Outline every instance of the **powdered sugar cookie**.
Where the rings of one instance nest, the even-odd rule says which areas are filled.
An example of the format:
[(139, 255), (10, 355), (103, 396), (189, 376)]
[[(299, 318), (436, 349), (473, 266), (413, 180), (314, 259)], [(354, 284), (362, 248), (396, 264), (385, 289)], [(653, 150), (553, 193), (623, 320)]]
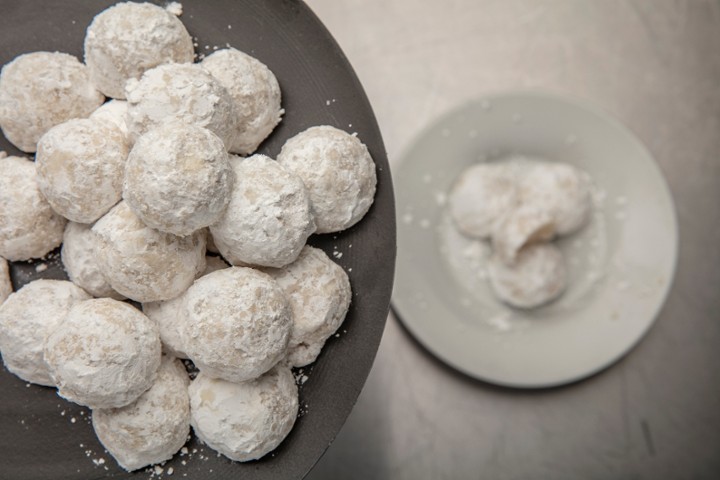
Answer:
[(120, 300), (126, 297), (113, 290), (101, 274), (97, 261), (96, 245), (98, 241), (96, 236), (92, 231), (90, 225), (68, 222), (64, 233), (61, 254), (62, 263), (69, 279), (94, 297), (107, 297)]
[(514, 263), (519, 250), (525, 246), (537, 242), (551, 241), (555, 234), (555, 221), (551, 213), (535, 204), (523, 204), (511, 210), (495, 223), (492, 235), (492, 245), (495, 253), (502, 261), (509, 265)]
[(210, 227), (216, 245), (224, 258), (234, 265), (255, 265), (279, 267), (295, 261), (307, 239), (316, 230), (307, 189), (299, 177), (281, 167), (278, 163), (263, 155), (254, 155), (245, 159), (232, 161), (235, 178), (235, 183), (227, 209), (218, 222)]
[(98, 236), (97, 261), (103, 276), (113, 289), (129, 298), (141, 302), (151, 302), (175, 298), (183, 292), (191, 285), (197, 274), (205, 269), (205, 230), (198, 231), (186, 237), (180, 237), (147, 227), (129, 208), (125, 202), (120, 202), (94, 225), (92, 231)]
[(240, 382), (256, 378), (270, 369), (285, 355), (292, 328), (291, 310), (283, 290), (270, 276), (254, 269), (243, 267), (232, 267), (211, 273), (195, 281), (185, 294), (184, 303), (187, 319), (180, 327), (181, 343), (185, 352), (198, 368), (208, 376), (235, 382)]
[(0, 258), (0, 306), (4, 302), (13, 291), (12, 283), (10, 278), (8, 262), (4, 258)]
[(206, 57), (201, 63), (229, 92), (234, 103), (234, 109), (238, 118), (238, 128), (237, 133), (229, 151), (245, 155), (253, 153), (259, 145), (272, 131), (280, 121), (284, 111), (281, 107), (281, 91), (276, 78), (267, 66), (253, 57), (233, 48), (229, 48), (217, 51)]
[(502, 261), (497, 254), (492, 256), (488, 266), (489, 280), (494, 291), (501, 300), (513, 306), (521, 308), (533, 308), (546, 303), (558, 297), (564, 290), (566, 286), (566, 276), (564, 260), (560, 251), (555, 245), (546, 243), (530, 245), (519, 251), (514, 265), (509, 266)]
[(107, 409), (97, 409), (92, 412), (92, 422), (94, 430), (102, 444), (124, 469), (131, 471), (170, 459), (185, 443), (190, 430), (190, 412), (188, 392), (189, 378), (185, 369), (180, 361), (171, 357), (163, 357), (156, 379), (152, 386), (135, 401), (123, 407)]
[(49, 368), (51, 376), (57, 385), (59, 395), (73, 402), (93, 408), (112, 408), (121, 407), (134, 401), (154, 383), (161, 360), (161, 347), (157, 326), (138, 310), (126, 303), (107, 298), (82, 301), (72, 307), (64, 319), (59, 322), (47, 337), (44, 350), (44, 358)]
[(170, 121), (148, 132), (137, 140), (127, 160), (123, 189), (123, 198), (136, 215), (149, 227), (177, 235), (185, 236), (216, 222), (223, 213), (229, 201), (234, 177), (223, 142), (213, 132), (201, 127)]
[(110, 100), (102, 105), (91, 114), (89, 118), (96, 120), (106, 121), (119, 128), (125, 137), (129, 139), (129, 133), (126, 120), (127, 112), (127, 102), (120, 100)]
[(291, 138), (285, 143), (277, 159), (282, 166), (300, 176), (308, 189), (312, 203), (318, 233), (327, 233), (340, 231), (348, 228), (358, 222), (369, 209), (373, 202), (377, 183), (375, 165), (365, 145), (356, 137), (331, 126), (317, 126), (308, 129)]
[(237, 118), (230, 94), (214, 77), (198, 64), (168, 64), (159, 66), (145, 72), (139, 80), (130, 80), (126, 87), (128, 107), (127, 123), (133, 141), (169, 119), (176, 119), (188, 124), (204, 127), (216, 134), (224, 143), (226, 147), (232, 145), (237, 129)]
[(9, 296), (0, 307), (0, 350), (5, 364), (9, 371), (29, 382), (50, 386), (55, 386), (43, 357), (43, 348), (46, 337), (65, 317), (75, 304), (91, 298), (85, 291), (68, 281), (38, 279), (28, 284)]
[(10, 261), (19, 261), (42, 257), (61, 244), (66, 220), (53, 211), (51, 207), (37, 186), (35, 164), (26, 158), (16, 157), (7, 157), (0, 159), (0, 234), (0, 256)]
[[(163, 350), (170, 355), (179, 358), (188, 358), (187, 354), (184, 352), (183, 339), (180, 334), (180, 329), (183, 322), (187, 321), (186, 314), (183, 304), (185, 295), (181, 295), (170, 300), (164, 301), (144, 303), (142, 307), (145, 314), (158, 325), (161, 339), (163, 346)], [(215, 256), (206, 256), (206, 268), (201, 276), (207, 275), (215, 271), (227, 268), (230, 266), (219, 257)]]
[(182, 23), (172, 14), (160, 7), (149, 3), (139, 3), (127, 2), (117, 4), (105, 10), (96, 16), (88, 27), (84, 43), (85, 61), (88, 67), (90, 77), (99, 90), (109, 97), (124, 99), (126, 82), (130, 79), (137, 79), (146, 71), (161, 64), (172, 63), (192, 63), (194, 55), (192, 39)]
[(299, 405), (297, 387), (290, 369), (285, 366), (278, 366), (258, 379), (240, 383), (233, 383), (208, 377), (205, 373), (201, 372), (189, 387), (191, 410), (191, 423), (196, 434), (207, 445), (233, 460), (242, 462), (258, 459), (275, 449), (283, 440), (291, 430), (297, 417)]
[(577, 231), (587, 223), (592, 209), (591, 184), (588, 175), (572, 165), (560, 163), (533, 162), (529, 167), (519, 178), (518, 191), (520, 202), (533, 205), (550, 213), (553, 217), (558, 235), (566, 235)]
[(104, 214), (121, 199), (123, 174), (129, 149), (126, 138), (118, 128), (105, 122), (91, 119), (73, 119), (52, 128), (39, 140), (36, 158), (38, 184), (41, 191), (55, 211), (71, 221), (82, 223), (92, 223)]
[(50, 128), (73, 118), (86, 118), (104, 101), (103, 95), (97, 91), (90, 81), (86, 67), (73, 56), (64, 53), (34, 52), (19, 56), (3, 67), (0, 76), (0, 127), (8, 140), (21, 150), (28, 152), (35, 152), (37, 142)]
[(496, 224), (505, 214), (516, 206), (518, 201), (515, 170), (511, 165), (504, 163), (479, 163), (471, 166), (464, 170), (452, 186), (448, 198), (449, 211), (459, 231), (468, 236), (478, 238), (485, 238), (490, 236)]
[(289, 265), (280, 269), (265, 269), (264, 271), (273, 277), (286, 293), (292, 310), (293, 328), (288, 349), (288, 360), (292, 366), (299, 367), (307, 365), (315, 361), (327, 339), (334, 333), (343, 321), (350, 305), (351, 297), (351, 286), (347, 275), (344, 270), (330, 259), (322, 250), (309, 246), (305, 246), (296, 261)]

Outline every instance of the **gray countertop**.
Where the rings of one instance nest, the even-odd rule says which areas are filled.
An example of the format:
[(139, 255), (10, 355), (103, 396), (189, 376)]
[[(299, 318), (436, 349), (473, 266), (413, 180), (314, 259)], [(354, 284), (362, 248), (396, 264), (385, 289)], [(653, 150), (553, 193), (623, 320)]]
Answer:
[(612, 368), (575, 385), (541, 391), (514, 391), (474, 381), (443, 366), (414, 341), (395, 318), (389, 319), (373, 370), (355, 408), (339, 436), (308, 478), (313, 479), (442, 479), (475, 478), (508, 479), (597, 479), (720, 478), (720, 2), (708, 0), (555, 0), (551, 1), (487, 0), (307, 0), (338, 41), (357, 72), (375, 109), (392, 165), (420, 130), (443, 112), (483, 94), (516, 89), (540, 89), (588, 99), (618, 117), (648, 146), (667, 178), (676, 203), (680, 229), (679, 261), (674, 287), (654, 327), (636, 349)]

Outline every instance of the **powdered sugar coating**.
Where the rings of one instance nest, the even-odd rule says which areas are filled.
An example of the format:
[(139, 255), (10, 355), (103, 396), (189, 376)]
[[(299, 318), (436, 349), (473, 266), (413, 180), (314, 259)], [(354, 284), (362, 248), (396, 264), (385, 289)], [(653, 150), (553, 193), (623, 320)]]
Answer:
[(591, 184), (588, 174), (571, 165), (562, 163), (532, 162), (519, 178), (518, 193), (520, 202), (535, 205), (550, 213), (553, 217), (557, 233), (561, 235), (566, 235), (577, 231), (587, 223), (592, 209)]
[(233, 48), (229, 48), (216, 51), (204, 59), (200, 64), (209, 72), (228, 90), (234, 103), (234, 109), (238, 118), (238, 127), (237, 134), (229, 149), (232, 152), (245, 155), (253, 153), (264, 139), (268, 136), (280, 121), (284, 112), (281, 106), (281, 91), (276, 78), (267, 66), (252, 56)]
[(192, 63), (194, 55), (192, 39), (182, 23), (172, 14), (160, 7), (149, 3), (139, 3), (127, 2), (117, 4), (105, 10), (96, 16), (88, 27), (84, 43), (85, 61), (88, 66), (90, 77), (101, 92), (110, 97), (124, 99), (126, 82), (130, 79), (137, 79), (146, 71), (161, 64), (172, 63)]
[(90, 225), (73, 222), (68, 222), (64, 232), (61, 257), (64, 268), (70, 280), (94, 297), (107, 297), (121, 300), (126, 298), (111, 288), (102, 275), (98, 266), (96, 249), (97, 237), (92, 231)]
[(50, 333), (65, 317), (74, 305), (91, 297), (82, 289), (67, 281), (39, 279), (27, 284), (9, 297), (0, 307), (0, 350), (5, 364), (9, 371), (29, 382), (50, 386), (55, 386), (43, 357), (43, 350), (45, 339)]
[[(184, 359), (188, 357), (184, 350), (183, 339), (180, 334), (180, 330), (182, 323), (187, 321), (186, 314), (183, 304), (185, 295), (181, 295), (171, 300), (145, 303), (142, 306), (143, 312), (158, 325), (163, 348), (166, 353), (175, 357)], [(206, 256), (206, 267), (201, 276), (229, 267), (220, 257), (212, 256)]]
[(92, 223), (104, 214), (121, 199), (123, 175), (129, 148), (126, 138), (118, 128), (105, 122), (91, 119), (73, 119), (52, 128), (39, 140), (36, 160), (38, 185), (41, 191), (55, 211), (71, 221), (82, 223)]
[(133, 141), (169, 119), (176, 119), (188, 124), (200, 126), (208, 129), (217, 135), (228, 148), (232, 144), (237, 130), (237, 119), (230, 94), (214, 77), (198, 64), (168, 64), (159, 66), (145, 72), (139, 81), (133, 80), (129, 81), (126, 87), (128, 106), (127, 123)]
[(235, 183), (227, 209), (218, 222), (210, 227), (216, 245), (224, 258), (234, 265), (254, 265), (280, 267), (290, 263), (296, 259), (309, 236), (315, 231), (315, 223), (313, 219), (309, 194), (300, 177), (285, 169), (270, 158), (260, 154), (231, 162), (235, 173)]
[(479, 163), (471, 166), (463, 171), (453, 185), (448, 196), (449, 211), (459, 231), (471, 237), (480, 238), (489, 237), (499, 220), (518, 203), (516, 172), (511, 164), (503, 163)]
[(555, 234), (555, 226), (554, 217), (545, 209), (533, 203), (519, 205), (512, 209), (496, 222), (493, 229), (492, 238), (493, 250), (504, 263), (511, 265), (515, 262), (518, 252), (525, 246), (532, 243), (552, 240)]
[(351, 286), (347, 275), (343, 269), (329, 258), (322, 250), (309, 246), (305, 246), (296, 261), (289, 265), (280, 269), (263, 269), (273, 277), (284, 290), (288, 298), (292, 312), (293, 329), (288, 348), (288, 360), (293, 367), (302, 367), (315, 361), (327, 339), (334, 333), (344, 320), (351, 301)]
[(8, 262), (3, 258), (0, 257), (0, 306), (4, 302), (13, 291), (12, 283), (10, 278)]
[(129, 298), (143, 303), (175, 298), (190, 286), (198, 273), (205, 269), (205, 230), (198, 231), (186, 237), (180, 237), (147, 227), (129, 208), (125, 202), (120, 202), (94, 225), (92, 230), (98, 237), (97, 259), (102, 275), (113, 289)]
[(119, 128), (125, 137), (129, 139), (129, 133), (126, 120), (127, 112), (127, 101), (113, 99), (103, 104), (91, 114), (89, 118), (96, 120), (100, 120), (109, 122)]
[(546, 303), (558, 297), (564, 290), (566, 286), (566, 274), (564, 260), (560, 251), (554, 244), (542, 243), (530, 245), (522, 249), (518, 254), (514, 265), (509, 266), (502, 261), (497, 254), (492, 256), (488, 265), (489, 280), (494, 291), (501, 300), (513, 306), (521, 308), (533, 308)]
[(102, 444), (124, 469), (131, 471), (170, 459), (185, 443), (190, 430), (190, 410), (188, 393), (189, 377), (181, 362), (171, 357), (163, 357), (155, 383), (135, 401), (123, 407), (108, 409), (97, 409), (92, 412), (92, 422), (94, 430)]
[(182, 359), (187, 359), (188, 357), (184, 351), (183, 342), (179, 332), (180, 324), (187, 321), (183, 303), (184, 298), (182, 294), (170, 300), (144, 303), (142, 305), (142, 310), (158, 327), (163, 350), (167, 355)]
[(269, 370), (285, 355), (292, 328), (291, 310), (283, 290), (269, 275), (253, 269), (244, 267), (231, 267), (208, 274), (195, 281), (184, 296), (184, 306), (187, 316), (180, 329), (181, 341), (186, 353), (199, 369), (208, 376), (238, 382), (254, 379)]
[(275, 449), (283, 440), (291, 430), (297, 417), (299, 404), (297, 387), (289, 367), (279, 365), (258, 379), (241, 383), (234, 383), (210, 378), (202, 371), (189, 387), (191, 410), (191, 423), (196, 434), (207, 445), (233, 460), (242, 462), (258, 459)]
[(223, 142), (212, 132), (204, 128), (177, 122), (168, 122), (148, 132), (137, 140), (127, 160), (123, 189), (123, 197), (130, 208), (149, 227), (184, 237), (219, 220), (229, 201), (234, 176)]
[(0, 219), (0, 256), (10, 261), (19, 261), (42, 257), (61, 244), (66, 220), (55, 212), (40, 191), (36, 181), (36, 168), (34, 162), (24, 158), (12, 157), (0, 158)]
[(161, 357), (161, 347), (157, 326), (138, 310), (126, 303), (107, 298), (85, 300), (72, 307), (65, 318), (55, 326), (47, 338), (44, 350), (44, 357), (53, 379), (57, 383), (59, 395), (73, 402), (93, 408), (112, 408), (121, 407), (135, 401), (140, 395), (151, 387), (157, 375)]
[(3, 67), (0, 76), (0, 126), (6, 138), (18, 148), (26, 152), (35, 152), (37, 142), (50, 128), (73, 118), (84, 118), (91, 114), (104, 100), (103, 95), (97, 91), (91, 82), (86, 67), (75, 57), (64, 53), (34, 52), (18, 56)]
[(309, 191), (317, 226), (317, 233), (327, 233), (340, 231), (348, 228), (358, 222), (368, 211), (374, 200), (377, 180), (375, 166), (366, 146), (356, 137), (331, 126), (318, 126), (309, 128), (293, 137), (286, 142), (277, 158), (278, 162), (284, 167), (300, 176)]

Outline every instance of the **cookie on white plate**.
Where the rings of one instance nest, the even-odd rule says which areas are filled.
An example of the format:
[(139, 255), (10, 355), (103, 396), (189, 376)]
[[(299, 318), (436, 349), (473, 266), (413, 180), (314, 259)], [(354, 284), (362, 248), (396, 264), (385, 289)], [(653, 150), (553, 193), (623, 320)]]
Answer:
[(496, 295), (503, 301), (512, 306), (520, 308), (533, 308), (549, 302), (561, 295), (566, 287), (566, 273), (564, 260), (560, 251), (554, 244), (548, 243), (531, 244), (520, 250), (513, 265), (508, 265), (497, 255), (492, 256), (488, 265), (488, 273), (491, 286)]

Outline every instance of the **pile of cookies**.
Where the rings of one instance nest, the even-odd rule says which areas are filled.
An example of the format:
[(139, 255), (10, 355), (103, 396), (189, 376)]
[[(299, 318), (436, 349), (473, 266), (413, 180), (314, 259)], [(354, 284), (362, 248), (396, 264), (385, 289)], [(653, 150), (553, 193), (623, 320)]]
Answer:
[[(321, 250), (305, 245), (310, 234), (339, 232), (359, 222), (373, 203), (376, 185), (375, 165), (367, 149), (357, 137), (330, 126), (312, 127), (287, 140), (276, 160), (254, 153), (283, 117), (280, 87), (273, 73), (260, 61), (234, 48), (221, 49), (195, 64), (192, 39), (177, 16), (153, 4), (120, 3), (98, 14), (86, 30), (84, 63), (65, 53), (35, 52), (21, 55), (3, 67), (0, 77), (0, 126), (7, 139), (22, 151), (35, 154), (35, 159), (2, 155), (0, 173), (0, 349), (5, 367), (28, 382), (55, 387), (63, 398), (92, 408), (92, 422), (99, 439), (124, 469), (133, 470), (170, 459), (184, 444), (191, 426), (200, 440), (235, 461), (258, 459), (277, 447), (291, 430), (298, 414), (298, 391), (290, 368), (311, 364), (344, 319), (352, 298), (348, 275)], [(70, 281), (35, 280), (12, 294), (7, 262), (41, 258), (62, 243), (62, 261)], [(191, 359), (200, 372), (192, 383), (180, 359)], [(142, 311), (126, 300), (142, 304)]]
[(550, 162), (526, 157), (515, 157), (497, 161), (474, 164), (463, 171), (453, 184), (448, 197), (449, 212), (457, 229), (465, 236), (482, 240), (489, 239), (493, 252), (487, 267), (487, 273), (493, 291), (500, 300), (514, 307), (529, 309), (548, 303), (561, 295), (567, 284), (565, 264), (561, 251), (551, 242), (556, 238), (577, 232), (587, 224), (592, 212), (592, 183), (588, 174), (570, 164)]

